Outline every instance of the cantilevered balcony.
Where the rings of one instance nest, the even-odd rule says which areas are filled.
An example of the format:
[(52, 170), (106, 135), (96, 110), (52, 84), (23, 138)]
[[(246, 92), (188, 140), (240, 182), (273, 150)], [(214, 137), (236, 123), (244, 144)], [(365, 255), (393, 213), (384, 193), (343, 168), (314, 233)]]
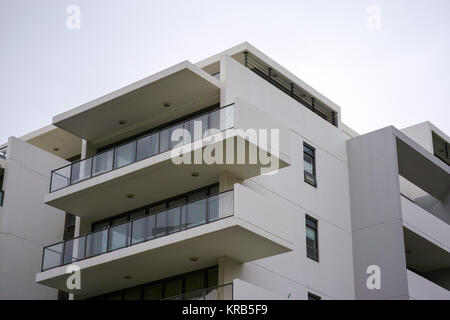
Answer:
[[(170, 125), (165, 128), (152, 132), (149, 134), (97, 154), (89, 158), (74, 162), (51, 172), (50, 193), (111, 171), (116, 170), (128, 165), (160, 154), (174, 149), (175, 148), (199, 140), (208, 135), (208, 131), (215, 133), (233, 128), (234, 124), (234, 104), (219, 109), (194, 116), (186, 120)], [(185, 129), (187, 134), (183, 136), (177, 141), (172, 141), (172, 133), (178, 129)], [(200, 132), (194, 132), (194, 125), (197, 121), (202, 126)]]
[[(239, 99), (233, 104), (189, 117), (129, 142), (53, 171), (49, 193), (45, 198), (45, 203), (78, 216), (95, 221), (151, 203), (196, 189), (216, 182), (220, 174), (226, 171), (238, 179), (247, 179), (263, 173), (280, 169), (289, 165), (289, 131), (262, 111)], [(260, 143), (257, 136), (258, 129), (268, 129), (268, 144)], [(172, 133), (178, 129), (185, 129), (187, 136), (180, 136), (173, 142)], [(214, 150), (214, 161), (210, 162), (204, 156), (209, 151)], [(272, 139), (270, 130), (276, 129), (280, 139)], [(265, 163), (262, 154), (266, 154), (270, 161)], [(196, 131), (197, 123), (202, 125), (202, 130)], [(256, 160), (252, 161), (252, 155), (256, 155)]]
[[(42, 272), (36, 275), (36, 282), (61, 290), (74, 293), (79, 298), (90, 297), (191, 271), (217, 265), (219, 257), (226, 256), (241, 262), (247, 262), (291, 251), (293, 246), (293, 232), (289, 227), (290, 222), (287, 215), (268, 201), (261, 195), (242, 185), (237, 183), (232, 190), (222, 193), (125, 223), (53, 245), (45, 248), (43, 253)], [(68, 290), (66, 283), (68, 275), (66, 271), (68, 266), (74, 264), (80, 267), (83, 285), (80, 290)], [(125, 279), (125, 275), (131, 275), (132, 278)]]

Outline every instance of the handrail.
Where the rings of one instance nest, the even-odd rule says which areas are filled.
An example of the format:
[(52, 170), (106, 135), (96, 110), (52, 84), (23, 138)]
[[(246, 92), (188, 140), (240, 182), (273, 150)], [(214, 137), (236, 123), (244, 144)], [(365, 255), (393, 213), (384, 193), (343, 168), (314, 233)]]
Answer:
[[(211, 204), (207, 201), (214, 198), (228, 199), (234, 208), (234, 190), (230, 190), (203, 197), (196, 200), (171, 208), (162, 210), (114, 226), (110, 226), (67, 240), (50, 245), (43, 248), (43, 253), (41, 266), (41, 270), (43, 271), (89, 258), (98, 255), (147, 241), (202, 225), (225, 218), (232, 216), (234, 212), (219, 212), (220, 206), (217, 208), (218, 217), (213, 219), (210, 218), (211, 210)], [(183, 209), (193, 204), (198, 203), (207, 199), (205, 210), (205, 219), (203, 223), (196, 224), (190, 227), (186, 226), (183, 227)], [(165, 232), (160, 234), (156, 232), (158, 215), (174, 210), (179, 210), (180, 218), (178, 226), (179, 230), (173, 232), (166, 229), (173, 226), (164, 225)], [(87, 247), (88, 237), (94, 234), (106, 232), (107, 237), (106, 242), (106, 250), (94, 255), (88, 254)], [(126, 225), (129, 225), (126, 231), (126, 245), (112, 249), (110, 247), (110, 236), (111, 230), (117, 229)], [(145, 240), (133, 243), (133, 225), (138, 222), (145, 222)], [(71, 248), (72, 252), (69, 256), (66, 252), (66, 244), (71, 242), (73, 246), (76, 240), (82, 239), (84, 237), (84, 242), (81, 246), (82, 251), (81, 258), (73, 256), (74, 248)], [(44, 268), (44, 263), (47, 252), (52, 252), (59, 255), (59, 262), (52, 266)], [(154, 216), (155, 220), (153, 225), (155, 230), (153, 234), (147, 234), (148, 231), (147, 218)], [(61, 246), (61, 251), (50, 249), (55, 246)], [(67, 257), (69, 262), (64, 262)], [(105, 245), (103, 244), (103, 238), (100, 244)], [(189, 210), (185, 211), (189, 214)]]
[[(234, 102), (218, 109), (206, 111), (206, 112), (194, 115), (191, 117), (182, 121), (176, 122), (153, 132), (151, 132), (132, 140), (103, 151), (95, 155), (75, 161), (69, 164), (53, 170), (51, 172), (51, 176), (49, 190), (50, 193), (68, 187), (77, 183), (108, 172), (121, 168), (125, 166), (157, 155), (170, 150), (179, 145), (174, 146), (168, 145), (166, 150), (161, 150), (161, 134), (163, 131), (183, 125), (183, 126), (191, 121), (206, 115), (210, 115), (216, 112), (219, 112), (219, 126), (221, 123), (220, 112), (228, 108), (232, 109)], [(146, 138), (157, 135), (158, 140), (157, 145), (157, 152), (153, 154), (153, 153), (138, 160), (137, 157), (138, 150), (137, 143)], [(129, 163), (116, 167), (117, 163), (114, 163), (117, 150), (127, 145), (130, 145), (134, 143), (134, 157)], [(98, 172), (93, 173), (94, 159), (113, 151), (111, 163), (106, 170), (102, 170)], [(87, 166), (90, 166), (87, 171), (91, 171), (84, 177), (80, 177), (75, 181), (73, 181), (72, 173), (74, 166), (85, 162)], [(54, 176), (58, 176), (64, 180), (63, 186), (53, 189)], [(59, 172), (57, 172), (70, 167), (70, 171), (67, 176)], [(226, 130), (234, 126), (233, 125), (222, 128), (215, 128), (221, 131)], [(208, 126), (204, 131), (214, 128)], [(187, 143), (190, 143), (195, 141), (192, 136), (192, 140)], [(183, 145), (187, 142), (183, 141)], [(169, 142), (174, 142), (170, 140)]]

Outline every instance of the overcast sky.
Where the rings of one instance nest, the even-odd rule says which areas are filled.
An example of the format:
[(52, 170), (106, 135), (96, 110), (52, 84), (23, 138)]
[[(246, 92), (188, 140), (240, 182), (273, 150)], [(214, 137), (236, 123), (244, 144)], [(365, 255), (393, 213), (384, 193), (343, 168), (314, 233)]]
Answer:
[[(0, 145), (10, 136), (21, 136), (51, 123), (53, 116), (127, 85), (184, 60), (196, 62), (244, 41), (248, 41), (340, 106), (342, 110), (342, 120), (361, 134), (390, 125), (402, 128), (428, 119), (450, 136), (450, 0), (444, 0), (338, 0), (297, 0), (293, 1), (245, 0), (200, 1), (106, 0), (0, 0)], [(69, 15), (66, 8), (75, 4), (80, 10), (80, 29), (71, 29), (66, 25)]]

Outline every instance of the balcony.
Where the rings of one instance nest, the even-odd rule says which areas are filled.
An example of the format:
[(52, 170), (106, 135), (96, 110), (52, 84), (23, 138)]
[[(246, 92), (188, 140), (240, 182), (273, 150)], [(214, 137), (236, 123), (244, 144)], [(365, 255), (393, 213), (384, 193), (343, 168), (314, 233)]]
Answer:
[[(277, 170), (289, 165), (289, 131), (258, 109), (238, 99), (234, 104), (200, 114), (156, 131), (132, 141), (52, 172), (50, 191), (45, 198), (45, 203), (62, 210), (93, 221), (101, 219), (205, 186), (216, 182), (220, 174), (226, 171), (238, 179), (247, 179), (269, 171)], [(246, 132), (251, 128), (280, 129), (280, 146), (272, 144), (260, 144), (257, 138)], [(216, 161), (210, 162), (203, 156), (210, 150), (217, 150)], [(172, 134), (178, 129), (185, 129), (186, 136), (182, 136), (172, 142)], [(268, 155), (269, 164), (262, 162), (261, 153)], [(258, 156), (258, 161), (251, 162), (252, 153)], [(198, 124), (204, 129), (197, 133)], [(187, 160), (179, 165), (180, 159)]]
[[(77, 298), (91, 297), (133, 286), (216, 265), (219, 257), (226, 256), (241, 262), (247, 262), (287, 252), (292, 250), (293, 234), (289, 227), (290, 222), (287, 215), (274, 206), (262, 196), (240, 184), (234, 184), (234, 190), (222, 193), (122, 224), (44, 248), (42, 271), (36, 275), (36, 282), (64, 291), (74, 293)], [(74, 264), (81, 268), (82, 286), (80, 290), (68, 290), (66, 286), (67, 267)], [(132, 275), (132, 279), (125, 279), (125, 275)]]
[(233, 191), (229, 191), (180, 206), (166, 210), (121, 224), (49, 246), (44, 248), (43, 252), (42, 267), (42, 271), (56, 267), (73, 263), (85, 259), (130, 246), (202, 225), (233, 215)]
[[(56, 191), (103, 174), (160, 154), (172, 150), (177, 147), (199, 140), (208, 135), (208, 130), (224, 131), (233, 127), (234, 104), (214, 111), (205, 113), (192, 118), (172, 125), (160, 130), (121, 145), (88, 158), (75, 162), (51, 172), (50, 192)], [(185, 129), (188, 134), (182, 137), (177, 141), (172, 140), (172, 133), (178, 129)], [(202, 131), (198, 132), (194, 132), (194, 123), (199, 121), (202, 125)]]
[(434, 283), (414, 272), (410, 270), (407, 270), (407, 274), (409, 295), (411, 299), (418, 300), (450, 300), (450, 291)]

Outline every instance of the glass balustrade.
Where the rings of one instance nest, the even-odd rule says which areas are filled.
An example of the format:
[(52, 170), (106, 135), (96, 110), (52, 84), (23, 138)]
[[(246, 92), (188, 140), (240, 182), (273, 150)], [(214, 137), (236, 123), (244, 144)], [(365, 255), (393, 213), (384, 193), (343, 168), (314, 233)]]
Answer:
[(233, 190), (225, 192), (202, 198), (198, 200), (157, 212), (146, 215), (140, 218), (116, 225), (56, 244), (44, 248), (42, 263), (42, 271), (91, 257), (164, 236), (209, 223), (233, 215), (234, 203), (234, 195)]
[(114, 148), (55, 170), (51, 172), (50, 193), (99, 175), (128, 165), (170, 150), (178, 146), (193, 142), (210, 135), (218, 130), (221, 131), (234, 127), (234, 104), (203, 114), (170, 126)]

